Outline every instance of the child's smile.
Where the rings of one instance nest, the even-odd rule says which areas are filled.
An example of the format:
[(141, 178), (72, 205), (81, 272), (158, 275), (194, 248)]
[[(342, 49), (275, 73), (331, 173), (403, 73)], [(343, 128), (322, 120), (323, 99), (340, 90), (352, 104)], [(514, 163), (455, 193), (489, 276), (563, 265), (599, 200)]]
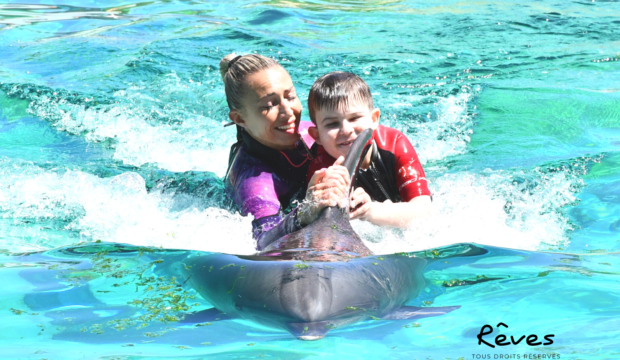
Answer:
[(346, 150), (348, 153), (348, 150), (350, 147), (353, 143), (356, 138), (351, 139), (353, 140), (349, 140), (338, 144), (338, 146), (342, 148), (346, 148), (347, 150)]

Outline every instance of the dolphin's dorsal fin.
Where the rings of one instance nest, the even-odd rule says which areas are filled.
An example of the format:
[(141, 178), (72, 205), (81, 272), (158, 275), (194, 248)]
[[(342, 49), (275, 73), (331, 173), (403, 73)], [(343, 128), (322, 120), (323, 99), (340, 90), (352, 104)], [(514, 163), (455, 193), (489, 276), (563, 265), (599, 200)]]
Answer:
[[(348, 170), (351, 180), (351, 184), (348, 190), (349, 190), (349, 194), (354, 184), (355, 178), (360, 165), (369, 148), (371, 144), (370, 140), (373, 133), (373, 129), (369, 128), (360, 133), (352, 145), (344, 161), (343, 166)], [(346, 208), (348, 211), (348, 201)]]
[(352, 145), (344, 161), (343, 165), (348, 171), (351, 177), (351, 187), (353, 184), (355, 176), (364, 156), (366, 155), (367, 150), (371, 144), (369, 141), (371, 138), (374, 130), (369, 128), (360, 133)]
[[(353, 186), (358, 169), (371, 144), (369, 140), (371, 139), (373, 133), (373, 129), (367, 129), (358, 135), (358, 136), (351, 146), (351, 147), (342, 165), (347, 169), (350, 175), (351, 184), (348, 190), (349, 194)], [(346, 204), (344, 208), (337, 206), (325, 208), (315, 221), (326, 221), (330, 223), (338, 222), (339, 221), (348, 223), (349, 215), (349, 201), (346, 201)]]

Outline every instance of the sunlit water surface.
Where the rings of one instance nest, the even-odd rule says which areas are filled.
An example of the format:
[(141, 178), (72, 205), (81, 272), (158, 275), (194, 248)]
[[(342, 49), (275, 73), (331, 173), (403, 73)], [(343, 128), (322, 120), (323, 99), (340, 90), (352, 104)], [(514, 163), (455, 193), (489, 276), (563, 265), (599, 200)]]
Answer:
[[(4, 285), (0, 295), (0, 317), (7, 326), (0, 334), (2, 357), (27, 359), (114, 358), (338, 358), (349, 357), (409, 359), (472, 358), (472, 354), (557, 354), (564, 358), (620, 358), (620, 260), (616, 254), (620, 249), (620, 5), (613, 1), (460, 2), (454, 1), (377, 1), (310, 2), (274, 1), (177, 1), (133, 3), (117, 1), (13, 2), (0, 4), (0, 265)], [(252, 254), (251, 218), (240, 216), (230, 205), (222, 183), (235, 130), (225, 127), (227, 108), (218, 67), (219, 60), (230, 52), (255, 52), (278, 59), (291, 75), (303, 104), (313, 81), (328, 71), (345, 70), (357, 73), (369, 83), (383, 124), (404, 131), (416, 148), (431, 183), (436, 216), (402, 231), (381, 229), (358, 221), (353, 224), (370, 248), (380, 255), (441, 257), (442, 251), (413, 253), (457, 243), (486, 244), (486, 255), (433, 263), (426, 270), (427, 287), (411, 306), (463, 306), (448, 315), (411, 322), (367, 322), (333, 331), (321, 342), (300, 342), (287, 333), (235, 319), (206, 325), (176, 320), (211, 306), (184, 284), (175, 266), (186, 256), (202, 252)], [(522, 344), (493, 349), (478, 345), (476, 337), (483, 324), (508, 323), (505, 335), (555, 334), (553, 345), (533, 347)], [(177, 299), (168, 290), (177, 288)]]

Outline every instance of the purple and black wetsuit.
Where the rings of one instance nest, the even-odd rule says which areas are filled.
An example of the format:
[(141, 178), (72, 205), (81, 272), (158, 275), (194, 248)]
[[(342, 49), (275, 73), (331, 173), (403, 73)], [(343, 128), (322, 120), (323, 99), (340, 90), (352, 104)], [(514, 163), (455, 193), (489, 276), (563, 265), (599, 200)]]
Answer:
[[(252, 214), (254, 218), (253, 225), (253, 236), (257, 241), (257, 249), (260, 250), (277, 238), (302, 228), (297, 220), (297, 209), (294, 202), (303, 200), (306, 192), (306, 176), (311, 160), (308, 155), (307, 148), (315, 142), (308, 134), (308, 128), (314, 125), (309, 122), (300, 122), (299, 130), (302, 140), (297, 142), (295, 149), (281, 151), (273, 149), (261, 144), (253, 138), (242, 128), (238, 127), (238, 142), (232, 147), (229, 162), (229, 167), (225, 182), (231, 192), (234, 201), (242, 215)], [(305, 141), (306, 146), (300, 141)]]

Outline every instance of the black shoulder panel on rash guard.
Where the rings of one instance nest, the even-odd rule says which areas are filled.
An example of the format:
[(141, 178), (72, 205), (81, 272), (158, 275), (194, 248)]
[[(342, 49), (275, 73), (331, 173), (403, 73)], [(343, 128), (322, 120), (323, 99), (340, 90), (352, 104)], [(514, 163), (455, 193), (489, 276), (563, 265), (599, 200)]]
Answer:
[(378, 148), (373, 140), (371, 163), (367, 170), (359, 170), (355, 183), (355, 187), (361, 187), (366, 191), (373, 201), (383, 202), (389, 200), (395, 203), (402, 201), (400, 194), (396, 186), (395, 171), (396, 161), (395, 156), (392, 152)]

